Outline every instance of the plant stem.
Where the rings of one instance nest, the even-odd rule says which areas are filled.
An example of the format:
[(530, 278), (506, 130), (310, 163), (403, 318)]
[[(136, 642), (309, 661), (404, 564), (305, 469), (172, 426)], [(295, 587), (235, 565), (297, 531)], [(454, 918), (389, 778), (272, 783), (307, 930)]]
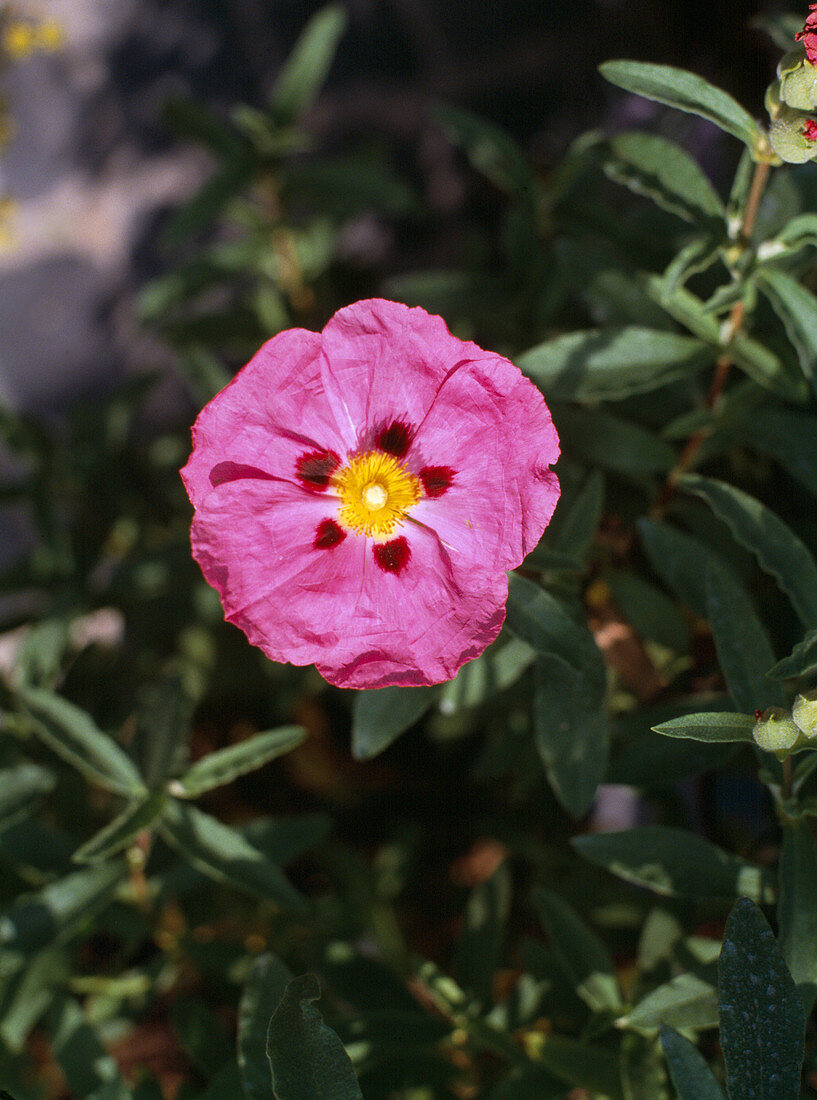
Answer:
[[(725, 348), (716, 361), (715, 371), (706, 400), (706, 408), (713, 411), (719, 402), (734, 363), (728, 347), (744, 325), (746, 314), (745, 302), (741, 299), (733, 306), (725, 326)], [(669, 473), (666, 481), (651, 510), (652, 517), (658, 519), (662, 517), (668, 505), (675, 495), (680, 478), (693, 467), (703, 443), (712, 430), (711, 424), (704, 428), (699, 429), (691, 435), (683, 449), (678, 461)], [(763, 192), (769, 177), (770, 163), (763, 161), (756, 163), (738, 234), (738, 242), (743, 248), (747, 247), (752, 237)]]

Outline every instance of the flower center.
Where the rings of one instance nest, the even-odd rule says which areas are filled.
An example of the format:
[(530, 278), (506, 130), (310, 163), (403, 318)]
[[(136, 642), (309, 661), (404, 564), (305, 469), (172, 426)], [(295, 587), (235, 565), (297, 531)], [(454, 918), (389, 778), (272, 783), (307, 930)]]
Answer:
[(378, 538), (390, 536), (397, 525), (401, 524), (408, 510), (421, 498), (422, 486), (418, 478), (405, 469), (392, 455), (376, 451), (371, 451), (355, 457), (333, 477), (333, 482), (342, 504), (338, 519), (343, 526), (357, 533)]

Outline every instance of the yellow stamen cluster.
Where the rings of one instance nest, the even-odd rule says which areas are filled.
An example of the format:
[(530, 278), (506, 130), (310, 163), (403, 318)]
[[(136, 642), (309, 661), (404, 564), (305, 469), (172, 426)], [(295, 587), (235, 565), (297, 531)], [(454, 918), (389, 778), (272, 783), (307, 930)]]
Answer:
[(420, 481), (400, 464), (393, 456), (377, 451), (370, 451), (355, 457), (334, 476), (333, 483), (342, 503), (338, 519), (341, 525), (357, 533), (376, 538), (388, 537), (403, 520), (408, 510), (421, 498), (422, 488)]

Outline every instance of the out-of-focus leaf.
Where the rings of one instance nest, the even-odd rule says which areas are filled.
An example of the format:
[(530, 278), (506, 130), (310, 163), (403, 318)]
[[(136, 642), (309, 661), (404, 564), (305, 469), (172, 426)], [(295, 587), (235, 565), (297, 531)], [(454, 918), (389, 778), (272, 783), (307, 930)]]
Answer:
[(196, 99), (174, 96), (167, 99), (163, 107), (163, 122), (181, 137), (197, 141), (208, 146), (221, 156), (228, 159), (246, 152), (246, 142), (220, 118)]
[(270, 1020), (282, 999), (288, 984), (293, 976), (288, 967), (274, 955), (267, 953), (256, 958), (253, 963), (240, 1001), (238, 1023), (238, 1057), (244, 1091), (248, 1100), (275, 1100), (272, 1088), (271, 1068), (266, 1051), (267, 1032)]
[(648, 1037), (632, 1030), (623, 1035), (620, 1048), (620, 1069), (625, 1100), (671, 1100), (668, 1077), (663, 1058), (655, 1036)]
[(611, 589), (615, 602), (630, 624), (643, 636), (656, 642), (677, 653), (685, 653), (689, 646), (689, 628), (674, 602), (655, 586), (638, 574), (619, 570), (608, 570), (604, 576)]
[(466, 708), (474, 707), (516, 683), (536, 659), (535, 651), (520, 639), (503, 635), (479, 657), (464, 664), (452, 680), (443, 685), (439, 696), (438, 707), (441, 714), (451, 715)]
[(651, 728), (656, 732), (669, 737), (690, 739), (709, 742), (751, 742), (755, 719), (753, 715), (734, 713), (704, 712), (688, 715), (661, 723)]
[(581, 563), (588, 555), (602, 515), (605, 488), (603, 476), (599, 470), (594, 470), (587, 477), (578, 492), (568, 499), (563, 492), (551, 523), (548, 528), (547, 540), (549, 548)]
[(552, 400), (598, 401), (619, 400), (630, 395), (650, 391), (682, 378), (688, 378), (713, 360), (711, 349), (695, 338), (664, 331), (629, 326), (618, 330), (593, 329), (559, 336), (516, 357), (517, 366)]
[(754, 150), (758, 149), (763, 139), (762, 131), (745, 109), (727, 93), (700, 77), (685, 70), (669, 66), (625, 60), (614, 60), (603, 63), (600, 67), (601, 74), (612, 83), (626, 90), (683, 111), (695, 114), (707, 119)]
[(803, 1003), (772, 932), (760, 910), (749, 898), (743, 897), (736, 902), (727, 921), (719, 964), (720, 1041), (725, 1063), (728, 1094), (733, 1098), (754, 1096), (778, 1100), (796, 1100), (800, 1095), (801, 1068), (804, 1055), (804, 1033), (805, 1023)]
[(727, 568), (711, 560), (707, 566), (707, 611), (719, 660), (731, 696), (737, 708), (743, 712), (752, 712), (757, 709), (764, 710), (770, 706), (784, 706), (785, 699), (781, 686), (765, 676), (776, 661), (767, 633), (744, 588)]
[(329, 833), (333, 826), (333, 819), (326, 814), (317, 813), (313, 814), (302, 814), (287, 818), (255, 818), (242, 828), (242, 832), (248, 840), (274, 863), (283, 866), (320, 843)]
[(782, 520), (758, 500), (726, 483), (694, 474), (687, 474), (678, 482), (682, 488), (703, 498), (719, 518), (727, 524), (738, 542), (754, 554), (762, 568), (774, 577), (782, 591), (788, 595), (796, 612), (806, 626), (817, 623), (817, 564), (803, 543)]
[(593, 1012), (618, 1011), (622, 1007), (621, 995), (612, 958), (606, 946), (571, 907), (557, 895), (544, 889), (534, 889), (531, 900), (556, 953), (574, 985), (579, 996)]
[(26, 762), (11, 767), (0, 769), (0, 831), (29, 816), (42, 796), (49, 793), (54, 788), (55, 778), (50, 772), (39, 766)]
[(668, 1065), (671, 1079), (680, 1100), (725, 1100), (724, 1095), (709, 1067), (694, 1045), (676, 1031), (669, 1027), (662, 1027), (660, 1031), (660, 1039)]
[(550, 784), (561, 804), (575, 817), (580, 817), (588, 811), (593, 801), (597, 787), (604, 777), (607, 765), (609, 738), (609, 728), (604, 706), (604, 695), (594, 683), (593, 673), (577, 669), (560, 657), (551, 655), (539, 659), (535, 665), (534, 722), (534, 737)]
[(811, 213), (803, 213), (791, 218), (781, 230), (777, 239), (785, 246), (792, 249), (798, 248), (807, 244), (817, 246), (817, 214)]
[(247, 893), (270, 901), (288, 910), (303, 911), (305, 904), (303, 898), (287, 880), (278, 866), (266, 859), (263, 854), (241, 835), (210, 816), (190, 805), (171, 799), (167, 804), (159, 829), (167, 841), (176, 848), (200, 871), (212, 878)]
[(697, 163), (678, 145), (655, 134), (635, 131), (618, 135), (610, 140), (605, 147), (606, 156), (603, 167), (610, 177), (637, 193), (649, 197), (663, 208), (684, 218), (707, 227), (723, 217), (724, 209), (722, 201)]
[(785, 272), (770, 266), (759, 269), (759, 286), (764, 290), (785, 327), (789, 338), (797, 351), (801, 367), (815, 395), (817, 395), (817, 298), (801, 283)]
[(714, 346), (720, 346), (720, 328), (714, 316), (707, 312), (702, 301), (684, 287), (672, 284), (662, 276), (653, 275), (645, 278), (644, 287), (650, 297), (660, 305), (677, 321), (685, 326), (696, 336)]
[(706, 744), (696, 740), (663, 738), (656, 740), (651, 733), (637, 738), (614, 753), (605, 777), (607, 783), (632, 785), (649, 791), (671, 786), (680, 780), (692, 776), (699, 776), (722, 766), (734, 756), (734, 750), (730, 745)]
[(817, 628), (807, 634), (794, 648), (791, 654), (779, 662), (769, 671), (768, 675), (776, 679), (784, 679), (802, 676), (817, 669)]
[[(417, 204), (409, 185), (390, 168), (382, 158), (374, 156), (365, 149), (352, 155), (319, 162), (298, 162), (288, 165), (281, 181), (282, 194), (286, 200), (313, 194), (320, 202), (320, 208), (325, 215), (347, 216), (365, 209), (380, 211), (393, 217), (406, 216)], [(335, 241), (333, 236), (330, 245), (333, 250)]]
[(429, 687), (388, 687), (357, 692), (353, 706), (352, 747), (353, 755), (360, 760), (370, 759), (382, 751), (423, 716), (431, 707), (439, 696), (441, 688), (437, 685)]
[(735, 430), (747, 446), (770, 455), (811, 493), (817, 493), (817, 416), (788, 410), (781, 407), (766, 404), (754, 409), (753, 414), (735, 425)]
[(49, 1014), (48, 1024), (53, 1036), (53, 1047), (56, 1058), (65, 1075), (70, 1090), (77, 1096), (90, 1097), (100, 1089), (105, 1088), (107, 1097), (123, 1099), (128, 1094), (114, 1059), (105, 1049), (96, 1031), (91, 1025), (77, 1002), (70, 997), (61, 997)]
[(618, 1060), (614, 1054), (598, 1045), (592, 1045), (563, 1035), (540, 1033), (530, 1033), (526, 1045), (528, 1054), (545, 1069), (572, 1087), (586, 1089), (593, 1093), (600, 1093), (611, 1100), (624, 1100), (620, 1078)]
[(185, 760), (187, 744), (196, 700), (192, 697), (180, 675), (171, 673), (149, 684), (140, 696), (134, 740), (134, 752), (147, 785), (152, 789), (162, 784)]
[(604, 409), (582, 408), (561, 405), (556, 409), (552, 409), (564, 451), (588, 464), (628, 476), (640, 477), (665, 473), (673, 466), (676, 456), (672, 447), (639, 425), (608, 412)]
[(64, 948), (52, 945), (34, 954), (26, 963), (5, 977), (0, 992), (0, 1039), (13, 1053), (19, 1053), (23, 1048), (30, 1031), (51, 1003), (54, 989), (62, 986), (70, 971), (70, 964)]
[(490, 1092), (486, 1100), (562, 1100), (565, 1094), (564, 1085), (548, 1071), (540, 1067), (532, 1066), (513, 1070), (504, 1081)]
[(320, 986), (314, 974), (306, 974), (290, 982), (269, 1024), (267, 1039), (267, 1053), (272, 1069), (273, 1093), (278, 1100), (364, 1100), (350, 1059), (338, 1037), (323, 1021), (321, 1014), (312, 1004), (320, 998)]
[(17, 694), (34, 721), (35, 732), (53, 751), (75, 767), (90, 779), (108, 789), (127, 796), (144, 792), (144, 785), (133, 762), (113, 740), (99, 729), (88, 714), (65, 699), (45, 689), (22, 687), (17, 690)]
[(233, 1049), (230, 1035), (223, 1021), (213, 1008), (198, 999), (182, 996), (174, 1001), (172, 1011), (173, 1025), (189, 1058), (200, 1072), (207, 1078), (215, 1076), (221, 1068), (233, 1060)]
[(458, 944), (454, 966), (454, 977), (462, 989), (470, 991), (485, 1007), (492, 1002), (495, 973), (501, 961), (511, 900), (511, 879), (508, 867), (502, 864), (491, 877), (474, 888), (466, 906), (465, 920)]
[(761, 386), (795, 403), (805, 403), (809, 395), (808, 386), (799, 368), (793, 359), (789, 360), (783, 358), (764, 345), (742, 333), (738, 333), (726, 348), (728, 355), (751, 378)]
[(617, 1025), (650, 1031), (661, 1025), (693, 1030), (717, 1027), (718, 1020), (716, 988), (693, 973), (683, 973), (650, 992), (625, 1015), (617, 1021)]
[(207, 791), (230, 782), (237, 777), (260, 767), (297, 746), (306, 737), (306, 729), (298, 726), (286, 726), (252, 736), (241, 742), (213, 752), (199, 760), (182, 776), (171, 784), (172, 792), (180, 797), (194, 798)]
[(231, 377), (220, 361), (208, 350), (198, 345), (189, 345), (179, 351), (180, 370), (189, 386), (192, 395), (201, 408), (229, 383)]
[(697, 539), (667, 524), (661, 523), (642, 517), (637, 524), (644, 548), (653, 568), (673, 592), (701, 617), (705, 618), (707, 614), (706, 581), (706, 569), (708, 562), (714, 559), (713, 551)]
[(80, 847), (73, 855), (74, 861), (80, 863), (98, 863), (108, 859), (130, 844), (143, 831), (150, 828), (161, 815), (166, 803), (166, 795), (162, 792), (156, 792), (132, 804)]
[(162, 243), (169, 248), (175, 247), (198, 232), (215, 223), (224, 211), (229, 201), (250, 184), (255, 168), (253, 160), (246, 156), (232, 161), (215, 172), (201, 188), (198, 193), (175, 213), (161, 234)]
[(681, 896), (719, 898), (749, 897), (765, 903), (773, 899), (774, 894), (772, 881), (767, 871), (725, 851), (694, 834), (680, 829), (658, 826), (642, 826), (620, 832), (574, 837), (571, 843), (582, 856), (621, 878), (666, 896)]
[(817, 851), (814, 838), (807, 822), (803, 818), (784, 822), (782, 850), (778, 874), (780, 895), (778, 903), (777, 917), (781, 951), (803, 1000), (806, 1014), (810, 1012), (817, 995)]
[(323, 86), (336, 53), (338, 44), (347, 27), (348, 17), (345, 7), (338, 2), (324, 6), (312, 16), (301, 33), (285, 64), (278, 75), (270, 95), (270, 103), (277, 119), (284, 123), (288, 123), (303, 115), (313, 104)]
[(525, 154), (516, 142), (504, 129), (476, 114), (449, 104), (436, 104), (433, 111), (434, 118), (443, 128), (449, 137), (464, 149), (474, 167), (501, 189), (513, 195), (531, 197), (536, 187), (536, 176)]

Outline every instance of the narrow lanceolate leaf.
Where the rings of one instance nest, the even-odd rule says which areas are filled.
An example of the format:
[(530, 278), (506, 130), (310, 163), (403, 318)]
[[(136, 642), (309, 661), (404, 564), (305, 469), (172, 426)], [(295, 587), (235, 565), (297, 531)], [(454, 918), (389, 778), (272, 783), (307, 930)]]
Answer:
[(802, 369), (815, 395), (817, 395), (817, 298), (802, 284), (784, 271), (771, 267), (762, 267), (759, 273), (759, 286), (764, 290), (785, 327), (789, 338), (797, 351)]
[(670, 445), (639, 425), (611, 413), (605, 409), (562, 405), (552, 410), (565, 453), (590, 465), (640, 479), (646, 476), (665, 473), (674, 465), (676, 454)]
[(259, 768), (276, 757), (289, 751), (300, 743), (306, 735), (306, 729), (298, 726), (288, 726), (257, 734), (243, 741), (212, 753), (196, 762), (186, 773), (171, 785), (172, 793), (180, 797), (194, 798), (207, 791), (230, 782), (239, 776)]
[(155, 792), (146, 798), (133, 803), (101, 830), (81, 846), (73, 855), (73, 861), (80, 863), (97, 863), (109, 858), (126, 847), (143, 831), (150, 828), (161, 814), (166, 802), (166, 795), (162, 792)]
[(633, 1007), (631, 1011), (617, 1021), (617, 1025), (650, 1031), (661, 1025), (665, 1025), (692, 1030), (700, 1030), (716, 1027), (718, 1022), (717, 995), (715, 987), (692, 973), (683, 973), (653, 990)]
[(743, 142), (752, 150), (758, 149), (763, 136), (759, 126), (743, 107), (727, 93), (698, 76), (687, 71), (669, 66), (623, 60), (607, 61), (600, 66), (600, 72), (609, 81), (626, 90), (683, 111), (704, 117)]
[(734, 1100), (751, 1097), (761, 1100), (796, 1100), (800, 1095), (801, 1068), (804, 1055), (804, 1012), (802, 1000), (772, 932), (759, 908), (747, 898), (741, 898), (734, 906), (727, 921), (719, 964), (720, 1010), (720, 1041), (724, 1058), (729, 1096)]
[(809, 394), (808, 386), (794, 358), (783, 358), (764, 345), (742, 333), (738, 333), (725, 347), (728, 354), (735, 364), (751, 378), (765, 389), (769, 390), (793, 402), (802, 404), (808, 400)]
[(660, 1039), (668, 1065), (671, 1079), (680, 1100), (724, 1100), (724, 1095), (717, 1081), (705, 1060), (692, 1043), (670, 1027), (662, 1027), (660, 1031)]
[(348, 23), (348, 16), (343, 5), (335, 3), (326, 5), (310, 19), (275, 82), (270, 99), (271, 105), (278, 120), (282, 122), (290, 122), (307, 111), (316, 98), (326, 79), (338, 45)]
[(96, 1030), (89, 1021), (79, 1003), (72, 998), (60, 994), (48, 1014), (47, 1028), (52, 1032), (53, 1051), (57, 1061), (65, 1076), (69, 1088), (73, 1095), (90, 1098), (102, 1095), (107, 1100), (123, 1100), (128, 1094), (125, 1084), (120, 1077), (116, 1062), (104, 1046)]
[(794, 648), (791, 654), (779, 662), (769, 671), (768, 675), (776, 679), (783, 679), (799, 677), (817, 669), (817, 628), (807, 634)]
[(663, 895), (719, 898), (750, 897), (767, 903), (774, 895), (772, 880), (765, 870), (733, 855), (695, 835), (684, 830), (660, 826), (642, 826), (621, 832), (575, 837), (571, 843), (583, 857), (628, 881), (645, 887)]
[(778, 874), (780, 894), (777, 916), (781, 948), (790, 972), (800, 992), (807, 1015), (817, 997), (817, 850), (810, 827), (804, 819), (787, 822), (784, 826), (782, 850)]
[(559, 656), (540, 657), (535, 666), (534, 721), (534, 738), (550, 784), (559, 801), (572, 816), (579, 818), (589, 810), (599, 783), (604, 779), (608, 757), (609, 727), (604, 705), (603, 691), (595, 685), (595, 672), (587, 673), (577, 669)]
[(712, 361), (711, 349), (695, 338), (636, 326), (628, 326), (621, 329), (594, 329), (563, 335), (531, 349), (516, 358), (517, 364), (551, 400), (599, 401), (618, 400), (631, 395), (656, 389), (670, 382), (689, 377)]
[(248, 1100), (274, 1100), (271, 1071), (266, 1052), (267, 1032), (270, 1020), (282, 999), (288, 984), (293, 976), (288, 967), (274, 955), (267, 953), (256, 958), (253, 963), (239, 1004), (238, 1027), (238, 1059), (244, 1092)]
[(305, 903), (302, 897), (287, 880), (278, 866), (266, 859), (263, 854), (238, 833), (190, 805), (170, 798), (160, 824), (161, 833), (169, 843), (180, 851), (197, 869), (215, 880), (290, 910), (303, 910)]
[(612, 958), (604, 942), (590, 929), (573, 909), (557, 895), (544, 889), (534, 889), (531, 901), (550, 940), (552, 947), (570, 978), (578, 994), (594, 1012), (618, 1011), (623, 1004)]
[(360, 760), (370, 759), (383, 750), (424, 715), (431, 708), (442, 690), (439, 685), (428, 687), (389, 687), (358, 692), (355, 697), (353, 707), (352, 746), (353, 755)]
[(336, 1033), (324, 1023), (321, 1014), (314, 1004), (320, 997), (320, 986), (314, 974), (306, 974), (291, 980), (270, 1022), (267, 1039), (267, 1053), (272, 1071), (273, 1092), (277, 1100), (356, 1100), (363, 1100), (362, 1095), (352, 1063)]
[(29, 763), (22, 763), (17, 765), (0, 770), (0, 831), (26, 817), (32, 812), (38, 800), (53, 789), (56, 779), (51, 773), (36, 765)]
[(703, 498), (719, 518), (727, 524), (738, 542), (753, 553), (764, 570), (774, 577), (782, 591), (788, 596), (801, 621), (807, 626), (817, 624), (817, 565), (807, 548), (793, 531), (767, 507), (753, 497), (723, 482), (693, 474), (687, 474), (679, 481), (682, 488)]
[(697, 163), (678, 145), (657, 135), (637, 131), (616, 136), (607, 143), (604, 169), (610, 177), (637, 193), (649, 197), (663, 208), (689, 221), (708, 227), (718, 223), (724, 214), (724, 206), (719, 196)]
[(739, 713), (704, 712), (685, 716), (658, 724), (651, 728), (656, 732), (669, 737), (711, 742), (752, 742), (752, 732), (755, 722), (754, 716)]
[(492, 876), (475, 887), (470, 896), (465, 911), (465, 921), (457, 947), (453, 975), (460, 987), (474, 995), (486, 1006), (491, 1003), (494, 979), (503, 954), (507, 923), (510, 910), (512, 887), (509, 869), (503, 863)]
[(144, 786), (134, 763), (113, 740), (99, 729), (87, 713), (63, 698), (45, 689), (27, 687), (18, 689), (17, 694), (34, 721), (35, 732), (52, 750), (79, 770), (88, 778), (109, 790), (128, 795), (143, 792)]
[(739, 710), (748, 712), (773, 706), (784, 706), (785, 700), (781, 685), (765, 676), (775, 663), (775, 658), (768, 635), (744, 588), (730, 570), (711, 560), (707, 567), (707, 611), (720, 664), (731, 696)]

